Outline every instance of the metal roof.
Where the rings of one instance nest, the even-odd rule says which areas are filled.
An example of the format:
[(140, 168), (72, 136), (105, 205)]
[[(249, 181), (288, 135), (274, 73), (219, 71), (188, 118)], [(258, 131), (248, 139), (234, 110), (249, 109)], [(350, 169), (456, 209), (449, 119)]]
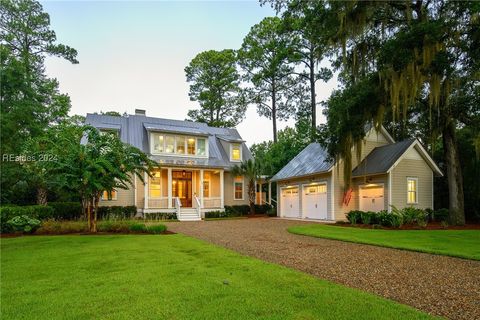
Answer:
[(356, 177), (375, 174), (386, 173), (394, 164), (407, 150), (417, 139), (410, 139), (399, 142), (379, 147), (374, 148), (362, 161), (352, 172), (352, 177)]
[(283, 180), (295, 177), (311, 175), (317, 173), (328, 172), (331, 168), (334, 162), (335, 161), (329, 159), (327, 151), (318, 143), (311, 143), (304, 149), (284, 167), (276, 174), (272, 177), (271, 181), (276, 181)]
[[(230, 162), (229, 151), (224, 148), (220, 142), (220, 138), (238, 142), (242, 144), (242, 154), (244, 160), (251, 159), (252, 155), (236, 129), (211, 127), (204, 123), (149, 117), (142, 115), (132, 115), (119, 117), (95, 114), (87, 114), (85, 123), (98, 128), (105, 128), (105, 126), (112, 126), (119, 127), (121, 141), (138, 148), (149, 155), (153, 159), (164, 163), (189, 165), (188, 161), (193, 165), (228, 169), (239, 163)], [(166, 156), (150, 155), (148, 135), (148, 131), (176, 132), (174, 133), (188, 134), (207, 137), (209, 148), (209, 158), (183, 158), (172, 156)]]

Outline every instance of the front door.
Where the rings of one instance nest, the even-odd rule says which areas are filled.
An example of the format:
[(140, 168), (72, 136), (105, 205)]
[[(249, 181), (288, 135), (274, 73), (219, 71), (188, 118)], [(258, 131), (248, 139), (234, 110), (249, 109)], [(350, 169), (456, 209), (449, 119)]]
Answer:
[(182, 207), (192, 207), (192, 172), (182, 171), (172, 171), (172, 193), (173, 197), (177, 197), (180, 199)]

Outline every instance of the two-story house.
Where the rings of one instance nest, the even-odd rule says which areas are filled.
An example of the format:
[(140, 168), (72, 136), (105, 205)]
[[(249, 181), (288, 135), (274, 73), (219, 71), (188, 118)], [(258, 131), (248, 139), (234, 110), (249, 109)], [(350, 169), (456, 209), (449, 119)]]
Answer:
[(160, 164), (152, 173), (152, 177), (145, 175), (145, 184), (137, 177), (129, 190), (118, 189), (109, 196), (105, 191), (99, 205), (108, 206), (123, 206), (136, 205), (139, 213), (160, 212), (177, 212), (178, 220), (200, 220), (206, 211), (224, 210), (225, 205), (248, 205), (247, 184), (243, 177), (233, 176), (231, 172), (232, 167), (252, 157), (249, 150), (236, 129), (210, 127), (203, 123), (147, 117), (144, 110), (136, 110), (135, 115), (119, 117), (94, 114), (87, 114), (86, 123), (95, 127), (102, 131), (116, 132), (122, 141), (140, 149)]

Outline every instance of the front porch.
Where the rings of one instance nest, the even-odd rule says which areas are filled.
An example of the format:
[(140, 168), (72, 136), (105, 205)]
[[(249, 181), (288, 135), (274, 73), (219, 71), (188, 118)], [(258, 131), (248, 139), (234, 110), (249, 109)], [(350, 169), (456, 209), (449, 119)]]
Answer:
[(151, 178), (145, 173), (145, 180), (143, 206), (143, 214), (155, 212), (176, 212), (179, 220), (199, 220), (204, 217), (204, 213), (209, 211), (224, 210), (224, 169), (201, 169), (170, 167), (166, 168), (162, 168), (164, 167), (153, 170)]

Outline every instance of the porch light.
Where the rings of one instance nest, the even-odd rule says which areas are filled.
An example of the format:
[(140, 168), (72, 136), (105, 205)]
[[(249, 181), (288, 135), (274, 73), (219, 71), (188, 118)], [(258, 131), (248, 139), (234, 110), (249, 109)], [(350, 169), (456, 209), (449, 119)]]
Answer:
[(158, 178), (160, 177), (160, 171), (156, 171), (154, 175), (157, 179)]
[(182, 176), (185, 177), (186, 176), (186, 172), (184, 169), (182, 172)]

